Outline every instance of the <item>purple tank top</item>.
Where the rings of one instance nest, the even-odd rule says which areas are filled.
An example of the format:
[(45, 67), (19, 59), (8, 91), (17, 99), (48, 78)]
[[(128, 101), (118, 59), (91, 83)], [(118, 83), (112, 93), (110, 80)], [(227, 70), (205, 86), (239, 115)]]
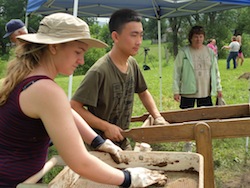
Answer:
[(42, 79), (51, 79), (45, 76), (34, 76), (26, 79), (19, 83), (11, 93), (7, 101), (4, 105), (0, 106), (0, 187), (16, 187), (18, 183), (22, 182), (40, 170), (44, 165), (46, 161), (48, 148), (50, 139), (41, 120), (42, 119), (34, 119), (29, 117), (24, 114), (20, 108), (19, 101), (20, 93), (36, 81)]

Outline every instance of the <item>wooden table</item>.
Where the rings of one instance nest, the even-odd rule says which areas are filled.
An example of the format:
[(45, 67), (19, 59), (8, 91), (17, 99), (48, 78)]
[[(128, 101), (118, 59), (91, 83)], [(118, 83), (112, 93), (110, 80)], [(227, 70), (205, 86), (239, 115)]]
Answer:
[(229, 138), (244, 137), (250, 136), (250, 119), (249, 104), (243, 104), (241, 105), (235, 105), (217, 106), (196, 108), (164, 112), (160, 114), (171, 124), (166, 126), (152, 126), (153, 118), (148, 114), (136, 117), (132, 117), (131, 122), (143, 121), (143, 127), (131, 129), (123, 132), (123, 136), (132, 138), (135, 142), (158, 143), (170, 142), (189, 141), (196, 140), (196, 151), (204, 156), (204, 188), (215, 188), (214, 179), (214, 172), (212, 148), (212, 139), (216, 138), (217, 139)]

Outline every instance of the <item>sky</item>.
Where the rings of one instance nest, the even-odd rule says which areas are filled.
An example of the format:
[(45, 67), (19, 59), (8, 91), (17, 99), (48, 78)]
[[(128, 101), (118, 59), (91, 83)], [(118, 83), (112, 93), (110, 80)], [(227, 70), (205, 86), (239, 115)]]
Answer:
[(100, 22), (108, 23), (109, 22), (109, 18), (98, 18), (96, 19)]
[(97, 18), (97, 20), (99, 23), (99, 25), (104, 26), (102, 25), (108, 24), (109, 20), (109, 18)]

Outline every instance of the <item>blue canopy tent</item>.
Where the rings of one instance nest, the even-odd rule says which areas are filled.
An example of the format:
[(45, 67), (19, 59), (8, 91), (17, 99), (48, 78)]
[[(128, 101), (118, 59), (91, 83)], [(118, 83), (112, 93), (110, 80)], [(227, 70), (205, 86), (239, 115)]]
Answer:
[[(161, 49), (161, 26), (160, 21), (162, 18), (175, 17), (217, 11), (239, 8), (250, 6), (250, 0), (125, 0), (127, 1), (121, 0), (28, 0), (27, 9), (26, 11), (27, 15), (33, 13), (37, 13), (45, 15), (57, 12), (66, 12), (72, 14), (76, 16), (85, 17), (108, 17), (116, 10), (122, 8), (128, 8), (133, 9), (140, 13), (144, 17), (158, 19), (158, 43), (159, 49)], [(160, 93), (160, 110), (162, 110), (162, 81), (161, 50), (160, 50), (158, 50), (159, 62)], [(68, 97), (71, 98), (72, 86), (72, 75), (69, 82)]]
[[(116, 10), (122, 8), (129, 8), (134, 9), (139, 12), (143, 16), (149, 18), (154, 18), (159, 19), (167, 17), (172, 17), (183, 16), (193, 14), (224, 10), (232, 9), (236, 8), (240, 8), (244, 6), (250, 5), (250, 0), (125, 0), (127, 1), (119, 0), (78, 0), (78, 15), (86, 17), (108, 17)], [(74, 13), (74, 0), (28, 0), (27, 13), (37, 12), (41, 14), (50, 14), (54, 12), (63, 12)]]

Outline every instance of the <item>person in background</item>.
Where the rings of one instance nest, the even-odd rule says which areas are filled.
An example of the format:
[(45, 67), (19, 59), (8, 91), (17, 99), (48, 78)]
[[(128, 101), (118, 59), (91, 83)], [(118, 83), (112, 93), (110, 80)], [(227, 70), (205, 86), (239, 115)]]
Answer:
[(237, 67), (236, 58), (237, 58), (240, 47), (239, 41), (238, 43), (236, 37), (237, 36), (232, 36), (231, 41), (231, 42), (227, 47), (226, 45), (221, 48), (223, 49), (227, 49), (229, 50), (229, 54), (227, 58), (227, 67), (225, 68), (230, 69), (230, 62), (232, 58), (233, 60), (234, 69), (238, 68)]
[(159, 172), (155, 172), (145, 168), (128, 168), (124, 170), (120, 170), (112, 167), (102, 161), (89, 153), (86, 149), (83, 141), (89, 144), (96, 149), (115, 155), (119, 160), (121, 149), (109, 140), (105, 140), (99, 136), (90, 127), (71, 107), (67, 97), (63, 89), (58, 86), (54, 80), (59, 73), (65, 75), (72, 75), (77, 66), (84, 64), (84, 55), (89, 48), (94, 47), (102, 48), (108, 45), (98, 40), (91, 38), (88, 25), (82, 20), (72, 15), (64, 13), (56, 13), (42, 18), (37, 34), (30, 34), (22, 35), (17, 37), (22, 43), (16, 47), (16, 57), (8, 64), (7, 75), (0, 90), (0, 187), (14, 188), (19, 184), (42, 169), (46, 161), (48, 148), (51, 138), (59, 154), (68, 166), (79, 175), (100, 183), (116, 185), (123, 187), (145, 187), (161, 180), (166, 180), (166, 177)]
[(238, 43), (239, 41), (240, 47), (237, 58), (236, 57), (236, 61), (237, 67), (239, 65), (239, 61), (240, 61), (240, 65), (242, 66), (244, 61), (244, 55), (242, 51), (242, 39), (241, 35), (237, 35), (236, 39), (237, 41)]
[[(176, 57), (174, 62), (173, 85), (173, 94), (174, 100), (180, 103), (180, 109), (194, 108), (196, 104), (197, 107), (206, 106), (212, 106), (213, 104), (211, 95), (217, 95), (218, 97), (222, 97), (222, 88), (220, 82), (220, 75), (217, 62), (217, 59), (214, 52), (210, 48), (203, 44), (205, 37), (205, 32), (203, 26), (193, 26), (188, 35), (189, 45), (184, 47), (180, 49)], [(187, 143), (183, 148), (189, 148), (191, 143)]]
[(19, 40), (16, 39), (16, 37), (21, 35), (29, 33), (28, 32), (28, 31), (24, 23), (19, 19), (14, 19), (10, 20), (8, 23), (7, 22), (5, 26), (6, 34), (2, 37), (4, 38), (9, 37), (11, 42), (14, 44), (19, 44)]
[[(141, 22), (141, 18), (137, 12), (129, 9), (120, 9), (112, 14), (109, 23), (109, 28), (113, 42), (113, 46), (110, 52), (109, 52), (98, 60), (88, 71), (79, 87), (76, 91), (71, 100), (71, 107), (78, 112), (96, 132), (104, 138), (111, 139), (116, 144), (123, 149), (130, 150), (132, 149), (128, 140), (122, 136), (121, 131), (129, 128), (133, 106), (134, 98), (134, 93), (138, 94), (140, 99), (147, 110), (151, 114), (154, 119), (154, 125), (165, 125), (166, 121), (161, 115), (157, 108), (153, 98), (149, 91), (148, 91), (146, 83), (136, 61), (132, 56), (137, 54), (142, 42), (143, 36), (143, 27)], [(90, 151), (93, 148), (89, 147)]]
[(208, 44), (206, 45), (213, 50), (216, 57), (218, 58), (218, 49), (216, 44), (216, 40), (214, 39), (210, 39)]

